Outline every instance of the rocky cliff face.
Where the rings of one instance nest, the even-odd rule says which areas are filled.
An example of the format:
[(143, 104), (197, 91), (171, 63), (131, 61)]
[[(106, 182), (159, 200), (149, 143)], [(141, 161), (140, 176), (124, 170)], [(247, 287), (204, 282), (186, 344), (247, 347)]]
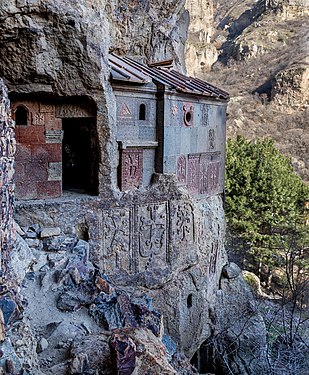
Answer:
[(10, 108), (10, 103), (8, 97), (7, 89), (1, 78), (0, 80), (0, 141), (1, 139), (0, 147), (1, 151), (0, 158), (0, 198), (2, 203), (0, 213), (1, 220), (0, 231), (0, 276), (1, 284), (5, 285), (5, 275), (10, 252), (13, 248), (14, 238), (13, 207), (14, 203), (14, 184), (13, 180), (14, 172), (14, 157), (16, 149), (16, 143), (14, 133), (14, 123), (11, 117)]
[(197, 75), (203, 72), (209, 71), (213, 63), (217, 60), (218, 54), (216, 47), (211, 42), (215, 29), (212, 21), (214, 16), (213, 9), (213, 5), (212, 1), (194, 0), (186, 0), (186, 8), (188, 11), (190, 16), (189, 31), (185, 48), (186, 64), (189, 75)]
[[(1, 23), (0, 44), (1, 53), (0, 72), (8, 85), (12, 99), (27, 95), (33, 99), (39, 96), (60, 100), (64, 98), (87, 97), (97, 111), (96, 121), (101, 159), (99, 169), (99, 197), (82, 197), (68, 196), (55, 201), (18, 202), (16, 206), (16, 220), (20, 225), (18, 241), (11, 256), (11, 267), (19, 286), (19, 299), (0, 297), (1, 309), (5, 309), (5, 323), (10, 335), (2, 344), (0, 364), (8, 374), (28, 369), (33, 374), (95, 373), (110, 373), (113, 366), (115, 371), (128, 371), (145, 374), (153, 366), (155, 373), (193, 373), (190, 365), (178, 352), (184, 352), (188, 358), (206, 356), (202, 346), (215, 333), (217, 338), (229, 326), (229, 336), (219, 344), (223, 347), (235, 340), (233, 322), (225, 322), (231, 293), (248, 298), (247, 291), (239, 272), (221, 272), (228, 262), (224, 246), (225, 227), (222, 198), (218, 196), (200, 199), (192, 198), (185, 189), (178, 186), (171, 175), (155, 175), (153, 183), (148, 189), (124, 193), (116, 189), (117, 147), (115, 132), (116, 111), (114, 94), (110, 85), (107, 59), (108, 49), (150, 60), (173, 58), (182, 70), (184, 42), (187, 30), (188, 14), (184, 7), (184, 1), (166, 1), (163, 8), (161, 1), (70, 1), (17, 0), (2, 2), (0, 10)], [(157, 228), (165, 263), (149, 258), (140, 272), (130, 273), (129, 264), (132, 246), (140, 237), (131, 228), (142, 218), (149, 226), (155, 242)], [(258, 345), (245, 352), (254, 359), (248, 373), (259, 369), (258, 352), (263, 346), (263, 325), (255, 324), (250, 329), (250, 335), (258, 337)], [(259, 315), (252, 309), (239, 311), (236, 303), (234, 307), (235, 318), (241, 315), (240, 329), (243, 333), (247, 321), (246, 310), (251, 318)], [(237, 356), (245, 353), (239, 344), (234, 354), (229, 353), (229, 358), (234, 358), (236, 368), (242, 369)], [(192, 33), (201, 39), (199, 6), (196, 11), (197, 28)], [(201, 19), (209, 18), (211, 14), (206, 12)], [(127, 268), (127, 272), (118, 272), (118, 268)], [(218, 369), (225, 366), (221, 363), (217, 363)]]
[[(271, 136), (283, 152), (291, 157), (295, 169), (307, 182), (309, 177), (308, 142), (308, 96), (306, 87), (308, 87), (308, 51), (307, 47), (308, 31), (307, 27), (309, 8), (307, 2), (285, 1), (237, 1), (232, 4), (220, 0), (211, 2), (205, 0), (201, 3), (197, 1), (192, 3), (206, 9), (213, 15), (200, 29), (200, 36), (212, 29), (210, 41), (211, 45), (216, 47), (219, 58), (212, 66), (211, 70), (208, 74), (200, 65), (198, 60), (193, 61), (191, 53), (186, 54), (187, 64), (192, 72), (204, 79), (224, 85), (232, 95), (228, 111), (227, 135), (232, 137), (239, 133), (250, 138)], [(197, 44), (198, 50), (195, 55), (202, 56), (208, 48), (203, 45)], [(189, 33), (189, 38), (193, 41), (193, 37)]]

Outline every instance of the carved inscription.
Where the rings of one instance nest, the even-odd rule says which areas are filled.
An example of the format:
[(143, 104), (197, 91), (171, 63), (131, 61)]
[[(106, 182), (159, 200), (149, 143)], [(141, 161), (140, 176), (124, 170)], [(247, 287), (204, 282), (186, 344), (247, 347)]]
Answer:
[(32, 124), (35, 125), (44, 125), (45, 120), (44, 118), (44, 114), (40, 113), (34, 113), (32, 116)]
[(199, 194), (206, 194), (208, 191), (208, 162), (206, 157), (205, 157), (202, 153), (200, 157), (199, 174)]
[(61, 130), (46, 130), (45, 135), (45, 142), (48, 143), (62, 143), (63, 137), (63, 131)]
[(177, 179), (179, 183), (181, 183), (185, 184), (186, 182), (186, 157), (183, 155), (182, 155), (178, 158), (177, 163)]
[(88, 108), (79, 105), (69, 104), (64, 104), (56, 107), (56, 117), (65, 118), (79, 118), (94, 117), (96, 113), (95, 112), (92, 108), (86, 107)]
[(49, 163), (48, 164), (48, 181), (61, 181), (62, 179), (62, 163), (60, 162), (51, 162)]
[(209, 262), (209, 267), (208, 272), (209, 270), (209, 276), (211, 276), (215, 274), (216, 272), (217, 261), (219, 249), (219, 245), (218, 241), (214, 241), (213, 243), (212, 241), (211, 248)]
[(178, 203), (177, 205), (173, 205), (171, 209), (171, 216), (173, 232), (173, 238), (178, 244), (181, 243), (191, 244), (194, 243), (194, 219), (193, 208), (191, 204), (187, 203)]
[(197, 226), (196, 233), (197, 231), (197, 241), (199, 248), (201, 252), (205, 252), (203, 250), (205, 246), (206, 238), (206, 233), (205, 218), (203, 213), (201, 216), (201, 217), (198, 218), (196, 226)]
[(209, 124), (209, 106), (207, 104), (203, 104), (202, 107), (202, 114), (201, 125), (204, 126), (208, 126)]
[(215, 130), (213, 129), (209, 129), (208, 133), (209, 149), (211, 151), (215, 149)]
[(171, 111), (172, 113), (173, 118), (177, 117), (179, 110), (177, 105), (175, 104), (173, 104), (172, 107)]
[(213, 195), (221, 193), (223, 189), (223, 173), (221, 170), (222, 166), (220, 153), (202, 153), (200, 154), (194, 154), (188, 156), (188, 175), (187, 186), (189, 191), (194, 194), (202, 194)]
[(207, 190), (209, 194), (214, 194), (218, 191), (219, 187), (219, 180), (220, 166), (220, 162), (216, 161), (215, 162), (211, 162), (208, 167), (207, 174), (208, 186)]
[(141, 206), (137, 208), (138, 214), (137, 216), (138, 220), (138, 267), (140, 271), (147, 270), (150, 265), (162, 266), (166, 266), (168, 262), (167, 239), (167, 203), (155, 204), (145, 206)]
[(193, 193), (198, 193), (199, 175), (199, 167), (200, 155), (189, 155), (188, 158), (188, 177), (187, 186), (189, 190)]
[(103, 215), (103, 228), (104, 234), (103, 234), (105, 254), (104, 255), (104, 261), (107, 272), (113, 272), (117, 269), (132, 273), (134, 269), (132, 253), (132, 242), (131, 235), (132, 231), (131, 224), (132, 220), (131, 215), (132, 217), (131, 211), (123, 209), (113, 209), (115, 210), (105, 211)]
[(121, 190), (128, 190), (136, 188), (141, 185), (142, 181), (143, 163), (143, 149), (126, 149), (121, 151), (121, 180), (120, 184), (121, 186)]

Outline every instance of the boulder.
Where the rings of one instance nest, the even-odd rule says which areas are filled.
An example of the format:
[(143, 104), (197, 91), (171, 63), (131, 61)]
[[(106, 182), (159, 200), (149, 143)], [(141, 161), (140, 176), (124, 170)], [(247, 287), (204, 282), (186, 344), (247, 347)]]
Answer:
[(111, 336), (110, 343), (113, 361), (114, 369), (117, 373), (126, 374), (130, 374), (134, 373), (139, 374), (147, 374), (151, 368), (151, 374), (169, 375), (178, 374), (168, 361), (168, 356), (167, 358), (165, 347), (159, 338), (154, 335), (150, 330), (138, 328), (125, 328), (115, 330)]
[(50, 227), (45, 227), (44, 229), (43, 227), (40, 233), (40, 237), (41, 239), (49, 237), (52, 237), (60, 235), (61, 231), (59, 227), (54, 227), (56, 228)]
[(233, 263), (229, 263), (229, 264), (223, 267), (222, 274), (223, 277), (228, 279), (232, 279), (238, 277), (241, 272), (241, 270), (238, 266), (237, 264)]
[(110, 353), (109, 342), (109, 335), (105, 333), (97, 335), (90, 335), (86, 337), (77, 339), (73, 342), (70, 351), (70, 355), (69, 374), (81, 374), (85, 375), (89, 374), (100, 374), (105, 375), (112, 374), (112, 369)]

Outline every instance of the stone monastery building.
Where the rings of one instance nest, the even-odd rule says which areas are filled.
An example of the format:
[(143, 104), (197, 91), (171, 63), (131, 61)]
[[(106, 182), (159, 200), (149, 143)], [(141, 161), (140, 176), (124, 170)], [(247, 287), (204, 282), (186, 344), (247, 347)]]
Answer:
[[(111, 82), (116, 97), (117, 115), (118, 171), (118, 186), (121, 191), (133, 190), (150, 185), (153, 172), (176, 175), (178, 184), (186, 187), (193, 196), (210, 196), (223, 192), (225, 151), (225, 120), (228, 97), (227, 93), (201, 80), (180, 74), (171, 68), (172, 61), (165, 61), (147, 66), (127, 57), (121, 57), (111, 54), (109, 58), (111, 70)], [(100, 156), (96, 123), (97, 107), (88, 97), (58, 98), (19, 94), (12, 98), (12, 111), (16, 126), (17, 151), (16, 156), (16, 195), (19, 200), (40, 199), (60, 197), (66, 191), (94, 195), (98, 195), (99, 171)]]

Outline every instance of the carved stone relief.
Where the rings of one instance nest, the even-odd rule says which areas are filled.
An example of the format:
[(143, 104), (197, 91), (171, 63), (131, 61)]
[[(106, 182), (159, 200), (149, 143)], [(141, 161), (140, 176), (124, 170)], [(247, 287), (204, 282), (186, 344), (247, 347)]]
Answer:
[(106, 270), (113, 273), (116, 269), (123, 270), (131, 274), (134, 272), (134, 262), (132, 252), (132, 214), (131, 210), (125, 209), (116, 209), (108, 211), (104, 211), (103, 216), (103, 234), (104, 262)]
[(208, 134), (209, 150), (212, 151), (215, 149), (215, 130), (213, 129), (209, 129)]
[(199, 164), (200, 156), (199, 154), (195, 154), (193, 155), (189, 155), (188, 158), (188, 176), (187, 185), (190, 192), (195, 193), (197, 194), (199, 189), (198, 190), (199, 184)]
[(191, 204), (187, 203), (183, 203), (177, 202), (176, 206), (173, 204), (170, 210), (171, 214), (171, 221), (173, 240), (174, 241), (179, 244), (181, 243), (190, 244), (194, 243), (195, 239), (195, 233), (194, 217), (193, 208)]
[(143, 149), (126, 149), (121, 151), (121, 179), (120, 184), (121, 190), (129, 190), (137, 187), (141, 185), (142, 181), (143, 165)]
[(207, 175), (208, 185), (208, 193), (211, 194), (215, 194), (217, 191), (219, 187), (219, 180), (220, 166), (220, 162), (218, 161), (214, 161), (216, 162), (211, 162), (208, 167)]
[(56, 117), (63, 118), (79, 118), (94, 117), (96, 114), (94, 110), (88, 107), (86, 108), (82, 106), (73, 104), (62, 104), (64, 105), (57, 106), (56, 109)]
[(199, 173), (199, 194), (206, 194), (208, 191), (208, 174), (207, 176), (208, 170), (208, 162), (206, 158), (202, 154), (200, 158)]
[(133, 116), (131, 111), (127, 103), (123, 103), (120, 109), (119, 116), (121, 118), (132, 118)]
[(45, 133), (45, 142), (48, 143), (62, 143), (63, 137), (63, 131), (61, 130), (46, 130)]
[(40, 113), (36, 113), (32, 114), (32, 124), (35, 125), (44, 125), (45, 121), (44, 114)]
[(171, 125), (174, 126), (179, 127), (177, 126), (182, 126), (183, 122), (182, 117), (181, 103), (180, 103), (177, 101), (170, 101), (171, 120)]
[(222, 166), (221, 157), (221, 153), (203, 153), (199, 154), (188, 155), (188, 173), (187, 186), (189, 191), (194, 194), (202, 194), (213, 195), (221, 193), (223, 190), (223, 171), (221, 171)]
[(172, 117), (174, 118), (178, 116), (178, 114), (179, 110), (177, 105), (175, 104), (173, 104), (171, 108)]
[(209, 124), (209, 106), (207, 104), (203, 104), (202, 107), (202, 114), (201, 125), (204, 126), (208, 126)]
[(61, 181), (62, 179), (62, 163), (60, 162), (51, 162), (49, 163), (48, 164), (48, 181)]
[(138, 270), (141, 271), (147, 270), (149, 266), (165, 267), (169, 263), (168, 246), (168, 208), (167, 203), (162, 203), (160, 204), (153, 204), (145, 206), (141, 206), (137, 207), (137, 214), (138, 250), (137, 258)]
[(188, 127), (192, 127), (193, 126), (194, 116), (194, 108), (192, 103), (184, 103), (183, 108), (183, 125)]
[(214, 241), (213, 243), (212, 241), (211, 248), (209, 262), (209, 266), (208, 271), (210, 277), (216, 273), (216, 269), (219, 250), (219, 243), (218, 241)]
[(186, 183), (186, 174), (187, 176), (186, 167), (186, 157), (183, 155), (182, 155), (178, 158), (177, 163), (177, 179), (179, 183), (187, 184)]

